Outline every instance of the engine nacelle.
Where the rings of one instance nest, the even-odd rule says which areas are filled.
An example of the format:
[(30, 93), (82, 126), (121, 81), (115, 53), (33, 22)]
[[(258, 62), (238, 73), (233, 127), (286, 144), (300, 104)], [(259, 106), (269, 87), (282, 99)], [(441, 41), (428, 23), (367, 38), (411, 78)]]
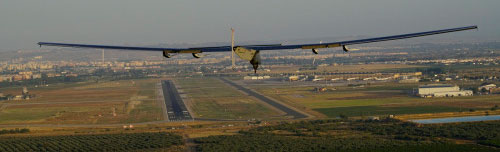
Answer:
[(318, 54), (318, 50), (315, 48), (313, 48), (312, 51), (314, 54)]
[(196, 53), (192, 53), (193, 57), (196, 58), (200, 58), (204, 56), (199, 55), (201, 54)]
[(171, 58), (172, 56), (172, 55), (165, 51), (163, 51), (163, 56), (166, 58)]
[(343, 51), (346, 52), (348, 52), (350, 50), (346, 47), (348, 46), (343, 45), (342, 48), (343, 46)]

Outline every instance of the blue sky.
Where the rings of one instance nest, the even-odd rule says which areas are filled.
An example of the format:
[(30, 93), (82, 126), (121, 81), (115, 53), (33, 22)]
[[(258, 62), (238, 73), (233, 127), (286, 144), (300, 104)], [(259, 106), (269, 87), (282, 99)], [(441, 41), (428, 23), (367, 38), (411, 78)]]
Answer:
[(276, 40), (362, 35), (371, 36), (380, 36), (449, 28), (472, 25), (480, 25), (480, 31), (474, 32), (453, 33), (453, 37), (500, 37), (500, 0), (481, 0), (477, 1), (469, 0), (213, 0), (209, 1), (181, 0), (73, 0), (1, 0), (0, 5), (0, 50), (34, 49), (38, 41), (124, 45), (146, 45), (162, 43), (189, 43), (220, 42), (229, 41), (229, 28), (233, 26), (236, 30), (237, 41)]

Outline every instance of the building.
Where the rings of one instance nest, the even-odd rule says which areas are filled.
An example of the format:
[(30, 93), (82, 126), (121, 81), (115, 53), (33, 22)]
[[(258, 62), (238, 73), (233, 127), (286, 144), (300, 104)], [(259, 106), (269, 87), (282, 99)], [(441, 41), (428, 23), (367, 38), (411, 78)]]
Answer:
[(323, 81), (325, 79), (321, 78), (316, 78), (311, 81)]
[(478, 91), (479, 91), (483, 92), (484, 89), (484, 92), (490, 91), (489, 90), (497, 88), (497, 85), (495, 84), (485, 84), (481, 85), (479, 88), (478, 86)]
[(462, 90), (462, 91), (446, 92), (440, 92), (434, 93), (434, 97), (449, 97), (466, 96), (471, 96), (473, 95), (473, 91), (471, 90)]
[(417, 83), (421, 80), (418, 78), (411, 78), (407, 79), (399, 80), (399, 83)]
[(32, 96), (29, 92), (26, 86), (24, 88), (23, 86), (22, 94), (20, 95), (15, 96), (14, 99), (15, 100), (24, 100), (22, 99), (26, 100), (29, 100)]
[(335, 79), (331, 79), (331, 81), (338, 81), (342, 79), (340, 78), (333, 78)]
[(29, 93), (29, 92), (26, 86), (24, 86), (22, 91), (22, 95), (28, 95)]
[(367, 118), (370, 120), (375, 121), (379, 121), (380, 119), (380, 117), (376, 116), (371, 116)]
[(260, 80), (269, 79), (272, 77), (268, 76), (244, 76), (243, 79), (246, 80)]
[(313, 89), (315, 90), (313, 91), (318, 92), (326, 92), (328, 89), (324, 87), (317, 87)]
[(10, 76), (4, 75), (6, 76), (0, 76), (0, 82), (4, 81), (11, 82), (12, 80), (12, 76), (8, 75)]
[(289, 79), (289, 81), (295, 81), (299, 80), (299, 76), (290, 76)]
[(352, 81), (360, 79), (356, 77), (354, 78), (348, 78), (347, 81)]
[(0, 93), (0, 101), (4, 100), (8, 100), (10, 98), (6, 96), (2, 93)]
[(418, 90), (417, 95), (421, 97), (447, 97), (466, 96), (472, 96), (473, 94), (474, 93), (470, 90), (460, 90), (460, 88), (459, 87), (455, 85), (443, 84), (432, 84), (430, 85), (424, 85), (419, 87)]
[(21, 95), (17, 95), (13, 97), (12, 100), (23, 100), (23, 96)]
[(23, 76), (21, 75), (14, 75), (12, 78), (13, 81), (19, 81), (23, 80)]

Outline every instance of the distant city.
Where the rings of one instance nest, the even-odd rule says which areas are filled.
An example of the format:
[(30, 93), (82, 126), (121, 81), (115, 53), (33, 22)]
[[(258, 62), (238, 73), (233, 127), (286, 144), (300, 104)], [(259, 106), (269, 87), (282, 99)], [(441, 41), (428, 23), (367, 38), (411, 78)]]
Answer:
[[(106, 55), (100, 56), (100, 51), (66, 51), (60, 48), (50, 51), (42, 51), (43, 56), (39, 51), (34, 50), (30, 51), (3, 52), (0, 61), (0, 82), (10, 82), (27, 81), (36, 80), (41, 81), (37, 84), (47, 84), (46, 79), (55, 78), (61, 78), (74, 79), (78, 77), (82, 77), (109, 75), (113, 73), (124, 74), (132, 71), (139, 72), (141, 76), (152, 77), (164, 74), (173, 74), (180, 73), (184, 74), (195, 73), (215, 74), (220, 73), (232, 73), (229, 66), (230, 62), (229, 54), (216, 54), (198, 59), (189, 59), (187, 55), (176, 59), (179, 56), (169, 59), (163, 59), (159, 52), (149, 52), (145, 53), (112, 51), (106, 51)], [(443, 65), (455, 64), (474, 65), (498, 65), (500, 61), (500, 42), (492, 42), (483, 44), (462, 44), (458, 45), (452, 44), (422, 44), (405, 47), (394, 46), (390, 47), (358, 47), (359, 51), (354, 51), (350, 53), (343, 53), (337, 50), (322, 50), (318, 56), (304, 50), (294, 50), (277, 53), (273, 52), (264, 52), (263, 57), (264, 71), (270, 72), (274, 67), (285, 66), (307, 66), (312, 67), (333, 65), (356, 64), (401, 64), (424, 65), (430, 64)], [(238, 61), (238, 71), (243, 72), (250, 71), (250, 65), (243, 61)]]

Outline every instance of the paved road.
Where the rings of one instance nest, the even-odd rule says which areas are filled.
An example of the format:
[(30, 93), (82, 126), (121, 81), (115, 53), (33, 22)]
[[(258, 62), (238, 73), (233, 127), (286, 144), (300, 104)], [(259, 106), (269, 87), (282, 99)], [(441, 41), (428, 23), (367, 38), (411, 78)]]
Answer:
[(229, 80), (222, 78), (221, 79), (221, 80), (228, 84), (229, 84), (238, 89), (250, 95), (255, 97), (260, 100), (267, 103), (276, 108), (286, 113), (287, 116), (292, 116), (296, 119), (305, 118), (309, 117), (308, 116), (296, 111), (281, 104), (273, 100), (268, 98), (249, 89), (239, 85)]
[(171, 80), (163, 80), (162, 82), (163, 94), (167, 111), (168, 119), (170, 121), (185, 121), (187, 120), (192, 121), (193, 119), (188, 111), (177, 90)]

